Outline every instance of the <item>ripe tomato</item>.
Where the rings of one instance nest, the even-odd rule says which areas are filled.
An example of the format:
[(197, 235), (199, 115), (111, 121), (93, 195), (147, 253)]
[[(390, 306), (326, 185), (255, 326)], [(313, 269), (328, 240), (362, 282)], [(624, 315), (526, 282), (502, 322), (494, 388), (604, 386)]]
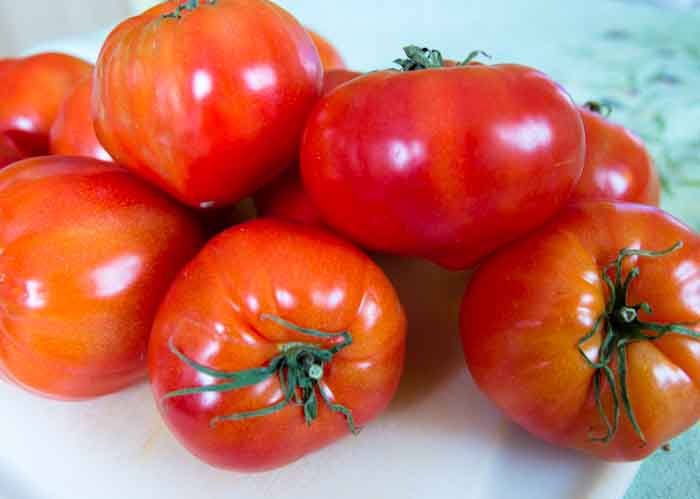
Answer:
[[(533, 434), (553, 444), (578, 449), (607, 460), (640, 460), (697, 422), (700, 416), (700, 341), (689, 325), (700, 322), (700, 240), (691, 230), (659, 209), (636, 204), (592, 202), (568, 207), (542, 229), (494, 254), (480, 265), (469, 286), (462, 307), (462, 336), (468, 366), (479, 387), (512, 419)], [(670, 249), (680, 241), (684, 247)]]
[(60, 107), (67, 95), (78, 82), (89, 75), (92, 67), (89, 63), (68, 55), (53, 53), (46, 53), (10, 61), (2, 70), (2, 85), (0, 85), (0, 131), (6, 133), (26, 155), (38, 155), (47, 154), (49, 149), (49, 130), (58, 113)]
[(78, 84), (68, 96), (62, 105), (58, 115), (50, 131), (50, 149), (52, 154), (61, 155), (73, 155), (89, 157), (110, 162), (111, 158), (99, 142), (95, 134), (91, 111), (92, 77), (88, 77)]
[(0, 169), (12, 163), (20, 160), (23, 156), (17, 148), (14, 142), (8, 136), (3, 133), (0, 133)]
[(260, 219), (232, 228), (213, 239), (177, 278), (160, 308), (152, 334), (149, 351), (149, 367), (154, 393), (165, 421), (180, 441), (194, 454), (213, 466), (246, 471), (260, 471), (286, 465), (364, 426), (387, 407), (396, 390), (402, 370), (405, 345), (405, 318), (394, 288), (379, 268), (366, 256), (347, 243), (318, 229), (267, 219)]
[(626, 201), (658, 206), (660, 201), (660, 186), (659, 177), (652, 159), (641, 140), (631, 132), (623, 127), (612, 123), (600, 114), (600, 108), (593, 103), (590, 108), (582, 107), (581, 112), (586, 133), (587, 150), (585, 166), (582, 177), (573, 195), (573, 201), (596, 200)]
[(176, 0), (165, 2), (119, 25), (107, 39), (98, 61), (93, 101), (95, 128), (101, 143), (114, 159), (191, 206), (207, 208), (233, 204), (258, 189), (295, 161), (306, 120), (321, 91), (322, 69), (318, 54), (303, 27), (288, 13), (267, 0), (221, 0), (193, 5)]
[(585, 139), (579, 111), (565, 92), (542, 73), (524, 66), (467, 64), (446, 68), (440, 54), (411, 47), (406, 49), (409, 59), (401, 61), (404, 71), (379, 71), (357, 78), (323, 97), (310, 117), (302, 145), (301, 168), (305, 186), (327, 223), (366, 248), (403, 255), (426, 257), (447, 268), (464, 269), (474, 264), (478, 259), (540, 225), (567, 203), (584, 166)]
[(146, 349), (151, 326), (158, 305), (175, 275), (196, 252), (201, 242), (200, 230), (189, 214), (164, 195), (117, 166), (87, 158), (53, 156), (24, 160), (0, 171), (0, 340), (0, 372), (20, 386), (37, 393), (57, 399), (83, 399), (112, 392), (142, 379), (146, 373)]
[[(254, 197), (256, 206), (260, 214), (264, 216), (270, 216), (309, 225), (323, 225), (323, 220), (318, 210), (304, 188), (299, 171), (298, 166), (295, 165), (260, 190)], [(361, 73), (339, 69), (329, 71), (324, 74), (324, 84), (323, 93), (326, 94), (342, 84), (361, 75)]]
[(345, 63), (342, 57), (335, 47), (330, 42), (320, 35), (312, 30), (307, 29), (307, 31), (318, 51), (324, 70), (327, 71), (337, 69), (345, 69)]

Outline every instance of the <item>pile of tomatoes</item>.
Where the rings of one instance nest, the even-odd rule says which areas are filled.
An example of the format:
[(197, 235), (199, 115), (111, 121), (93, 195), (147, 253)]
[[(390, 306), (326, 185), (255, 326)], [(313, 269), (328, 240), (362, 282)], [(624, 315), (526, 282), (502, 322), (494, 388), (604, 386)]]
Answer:
[[(534, 68), (510, 64), (488, 65), (476, 51), (461, 61), (446, 60), (439, 51), (410, 46), (392, 69), (363, 74), (346, 70), (336, 49), (269, 0), (169, 0), (119, 25), (107, 38), (95, 67), (64, 54), (46, 54), (0, 61), (0, 373), (7, 381), (40, 395), (70, 401), (106, 395), (150, 377), (156, 404), (173, 434), (195, 455), (214, 466), (251, 472), (279, 467), (362, 429), (389, 406), (403, 370), (407, 321), (392, 282), (364, 251), (427, 259), (450, 270), (475, 269), (462, 304), (461, 329), (467, 366), (479, 387), (510, 419), (547, 441), (610, 460), (639, 460), (694, 424), (700, 416), (700, 240), (688, 227), (659, 209), (659, 180), (652, 161), (638, 137), (610, 122), (599, 105), (578, 107), (558, 84)], [(253, 196), (261, 217), (231, 226), (236, 203)]]

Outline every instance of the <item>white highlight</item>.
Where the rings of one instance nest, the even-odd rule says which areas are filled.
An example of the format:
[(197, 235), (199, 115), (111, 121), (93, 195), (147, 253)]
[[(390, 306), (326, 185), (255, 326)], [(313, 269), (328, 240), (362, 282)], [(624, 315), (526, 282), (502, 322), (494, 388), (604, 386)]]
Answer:
[(137, 279), (142, 267), (142, 261), (138, 256), (130, 255), (126, 255), (115, 259), (101, 267), (96, 269), (92, 272), (92, 276), (96, 289), (96, 295), (99, 297), (111, 297), (117, 295), (130, 287)]

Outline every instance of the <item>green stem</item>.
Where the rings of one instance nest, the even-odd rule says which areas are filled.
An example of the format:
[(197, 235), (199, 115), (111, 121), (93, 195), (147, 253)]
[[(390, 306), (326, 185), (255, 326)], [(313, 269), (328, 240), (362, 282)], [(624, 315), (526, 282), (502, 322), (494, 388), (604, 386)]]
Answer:
[[(407, 59), (394, 59), (394, 63), (400, 66), (402, 71), (406, 72), (447, 67), (444, 59), (440, 51), (427, 48), (423, 48), (415, 45), (411, 45), (403, 48)], [(467, 58), (462, 63), (456, 64), (459, 66), (466, 66), (475, 60), (478, 56), (482, 55), (490, 59), (490, 55), (485, 52), (480, 50), (476, 50), (471, 52)]]
[(606, 118), (610, 117), (613, 111), (613, 107), (610, 103), (603, 101), (588, 101), (582, 106), (586, 109), (592, 112), (600, 115)]
[[(200, 0), (187, 0), (187, 1), (179, 5), (173, 12), (163, 15), (162, 18), (168, 18), (181, 19), (183, 11), (192, 11), (200, 6)], [(218, 0), (206, 0), (206, 5), (215, 5)]]
[(277, 412), (292, 404), (302, 406), (305, 422), (310, 426), (318, 417), (318, 398), (316, 392), (320, 392), (321, 398), (331, 411), (339, 413), (345, 417), (350, 430), (354, 435), (359, 432), (350, 409), (331, 401), (323, 387), (319, 387), (325, 371), (325, 365), (331, 362), (335, 354), (352, 345), (352, 338), (349, 332), (329, 333), (301, 327), (275, 316), (263, 314), (260, 320), (270, 320), (285, 328), (310, 337), (325, 340), (337, 340), (335, 345), (325, 349), (315, 343), (291, 342), (280, 345), (279, 349), (281, 353), (272, 359), (267, 366), (241, 371), (226, 372), (207, 367), (189, 358), (175, 347), (173, 337), (169, 341), (169, 347), (172, 353), (188, 366), (198, 372), (222, 381), (217, 384), (182, 389), (171, 391), (161, 398), (161, 403), (173, 398), (209, 393), (222, 393), (256, 385), (276, 375), (284, 397), (283, 401), (271, 406), (252, 411), (214, 417), (210, 422), (212, 426), (225, 422), (266, 416)]
[[(627, 301), (632, 282), (640, 276), (640, 267), (634, 267), (624, 279), (622, 269), (625, 259), (632, 257), (658, 258), (667, 256), (683, 248), (683, 243), (679, 242), (664, 251), (650, 251), (626, 248), (620, 251), (615, 261), (603, 268), (601, 276), (609, 291), (609, 299), (605, 311), (596, 321), (592, 328), (577, 344), (577, 349), (586, 362), (595, 372), (593, 378), (593, 388), (597, 411), (606, 429), (605, 435), (599, 437), (589, 436), (594, 441), (606, 443), (614, 438), (618, 430), (622, 406), (629, 421), (642, 442), (646, 446), (646, 438), (636, 418), (629, 392), (628, 375), (627, 345), (642, 341), (656, 341), (669, 334), (676, 334), (700, 340), (700, 335), (686, 324), (663, 324), (639, 320), (639, 311), (642, 310), (651, 316), (652, 309), (648, 303), (629, 305)], [(585, 352), (584, 345), (598, 333), (605, 321), (605, 338), (600, 346), (597, 362), (592, 361)], [(602, 380), (604, 374), (613, 400), (613, 422), (609, 420), (602, 401)], [(617, 358), (617, 376), (619, 387), (612, 366), (613, 358)], [(614, 271), (614, 280), (609, 274)]]

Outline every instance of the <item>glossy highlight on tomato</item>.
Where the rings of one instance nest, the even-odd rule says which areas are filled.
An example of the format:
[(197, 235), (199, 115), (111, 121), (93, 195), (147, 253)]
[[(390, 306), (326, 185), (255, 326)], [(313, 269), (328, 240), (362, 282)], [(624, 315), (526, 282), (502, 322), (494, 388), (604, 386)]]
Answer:
[(65, 98), (75, 85), (90, 74), (92, 66), (86, 62), (69, 55), (56, 53), (43, 53), (20, 59), (14, 59), (3, 64), (0, 68), (2, 83), (0, 87), (0, 132), (6, 133), (15, 143), (25, 156), (33, 156), (47, 154), (49, 150), (49, 131)]
[(113, 164), (87, 158), (52, 156), (24, 160), (0, 171), (0, 340), (0, 372), (7, 379), (32, 392), (53, 398), (67, 400), (85, 399), (114, 392), (145, 378), (147, 343), (156, 309), (176, 274), (198, 250), (203, 241), (199, 226), (186, 210), (127, 171)]
[(625, 461), (642, 459), (696, 423), (700, 417), (700, 342), (692, 324), (700, 323), (700, 241), (693, 231), (660, 209), (638, 204), (593, 202), (571, 205), (535, 233), (504, 248), (482, 262), (469, 285), (462, 305), (461, 326), (466, 359), (471, 373), (481, 390), (510, 418), (534, 435), (556, 445), (576, 449), (606, 460)]
[(96, 137), (92, 118), (91, 101), (93, 78), (89, 77), (78, 84), (68, 96), (62, 105), (57, 117), (50, 131), (50, 149), (52, 154), (59, 155), (72, 155), (89, 157), (105, 161), (111, 161), (111, 157), (104, 149)]
[[(213, 466), (244, 471), (262, 471), (285, 465), (327, 445), (368, 424), (386, 408), (395, 393), (403, 367), (406, 320), (394, 288), (380, 269), (365, 255), (346, 242), (319, 229), (268, 219), (260, 219), (229, 229), (212, 240), (175, 280), (159, 311), (150, 342), (149, 362), (153, 391), (162, 415), (174, 435), (196, 456)], [(278, 355), (302, 349), (298, 363), (312, 363), (308, 370), (297, 371), (293, 379), (316, 380), (311, 391), (297, 390), (305, 406), (284, 399), (285, 387), (292, 383), (292, 370), (282, 370), (287, 381), (283, 387), (278, 376), (266, 376), (251, 386), (217, 390), (218, 385), (252, 376), (247, 370), (265, 370)], [(322, 362), (308, 350), (338, 348), (337, 352)], [(240, 414), (271, 409), (268, 414), (242, 418)], [(298, 330), (306, 327), (326, 336), (322, 338)], [(331, 404), (344, 407), (353, 419), (336, 409)], [(164, 399), (179, 390), (191, 392)], [(212, 376), (213, 371), (237, 374)], [(182, 359), (200, 364), (199, 370)]]
[(350, 81), (321, 99), (309, 120), (302, 145), (301, 170), (305, 186), (328, 225), (365, 248), (407, 256), (422, 256), (450, 269), (466, 269), (499, 247), (538, 227), (566, 204), (582, 172), (585, 152), (585, 136), (578, 109), (561, 87), (540, 72), (525, 66), (468, 64), (447, 67), (438, 52), (408, 47), (403, 71), (378, 71)]
[(306, 120), (321, 91), (323, 69), (315, 47), (303, 27), (289, 14), (268, 0), (236, 0), (200, 1), (195, 7), (177, 0), (165, 2), (121, 24), (111, 33), (103, 47), (97, 65), (93, 102), (95, 127), (99, 140), (114, 159), (190, 206), (209, 209), (230, 205), (253, 193), (295, 161)]
[(622, 126), (615, 124), (602, 115), (598, 104), (591, 103), (591, 108), (584, 107), (580, 109), (586, 133), (586, 160), (582, 177), (573, 194), (572, 201), (602, 200), (632, 202), (658, 206), (660, 202), (660, 185), (659, 176), (653, 161), (641, 139)]
[[(257, 192), (254, 197), (256, 206), (260, 215), (273, 217), (306, 224), (320, 226), (324, 225), (322, 216), (303, 186), (298, 166), (295, 165)], [(337, 69), (325, 72), (323, 94), (327, 94), (339, 86), (361, 75), (361, 73), (342, 69)]]

